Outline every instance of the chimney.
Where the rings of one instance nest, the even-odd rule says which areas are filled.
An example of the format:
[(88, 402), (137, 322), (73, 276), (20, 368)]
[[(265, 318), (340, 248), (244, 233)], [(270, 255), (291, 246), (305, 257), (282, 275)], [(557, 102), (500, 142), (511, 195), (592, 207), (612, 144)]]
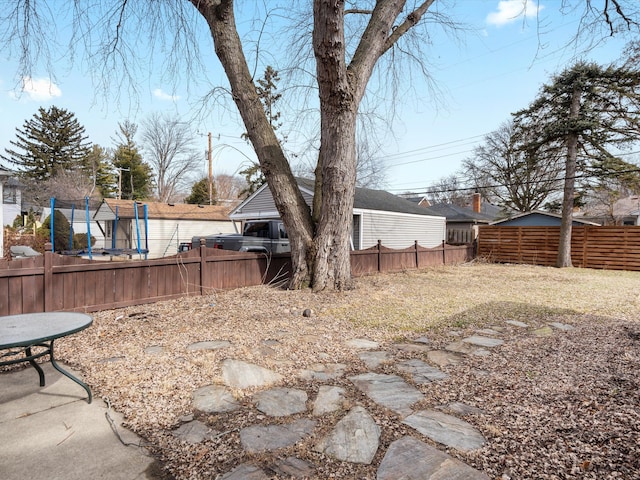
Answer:
[(480, 193), (475, 193), (473, 194), (472, 203), (472, 207), (474, 212), (479, 213), (481, 212), (481, 197)]

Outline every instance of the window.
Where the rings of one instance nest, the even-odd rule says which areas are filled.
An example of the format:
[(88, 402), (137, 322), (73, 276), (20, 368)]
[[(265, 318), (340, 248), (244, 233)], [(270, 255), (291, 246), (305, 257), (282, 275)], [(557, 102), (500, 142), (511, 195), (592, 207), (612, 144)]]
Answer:
[(5, 185), (3, 189), (3, 203), (6, 204), (17, 204), (17, 190), (16, 186)]

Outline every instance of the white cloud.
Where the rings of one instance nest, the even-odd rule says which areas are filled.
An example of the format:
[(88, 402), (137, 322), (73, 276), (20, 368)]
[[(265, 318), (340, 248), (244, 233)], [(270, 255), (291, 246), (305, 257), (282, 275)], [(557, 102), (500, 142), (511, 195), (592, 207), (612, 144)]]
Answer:
[(45, 101), (62, 95), (61, 89), (50, 80), (52, 79), (40, 78), (32, 78), (27, 76), (22, 78), (22, 92), (28, 95), (31, 100), (40, 101)]
[(522, 18), (535, 18), (540, 10), (542, 10), (544, 7), (540, 5), (534, 0), (501, 0), (498, 4), (497, 11), (491, 13), (487, 16), (486, 21), (489, 24), (497, 26), (501, 26), (513, 22)]
[(161, 100), (168, 101), (176, 101), (180, 99), (180, 96), (167, 94), (162, 89), (158, 88), (153, 91), (153, 96)]

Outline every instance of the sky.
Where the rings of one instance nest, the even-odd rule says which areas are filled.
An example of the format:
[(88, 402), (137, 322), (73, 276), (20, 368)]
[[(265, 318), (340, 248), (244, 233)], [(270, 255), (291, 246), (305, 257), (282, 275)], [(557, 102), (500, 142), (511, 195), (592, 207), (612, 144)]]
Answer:
[[(578, 29), (580, 12), (560, 12), (560, 0), (458, 0), (451, 12), (453, 18), (464, 22), (470, 28), (453, 38), (435, 30), (428, 48), (430, 56), (429, 72), (437, 94), (414, 73), (406, 77), (405, 82), (411, 82), (410, 93), (394, 100), (393, 133), (382, 132), (377, 157), (385, 167), (384, 188), (393, 193), (424, 192), (435, 182), (458, 171), (462, 161), (469, 156), (485, 135), (496, 129), (516, 111), (527, 107), (535, 98), (541, 86), (578, 58), (605, 64), (616, 61), (621, 56), (626, 40), (617, 37), (605, 39), (585, 54), (567, 46)], [(235, 174), (256, 158), (251, 149), (241, 137), (245, 130), (233, 108), (207, 107), (203, 113), (201, 100), (211, 86), (226, 86), (224, 75), (211, 50), (211, 41), (204, 33), (201, 37), (201, 49), (205, 53), (206, 81), (186, 81), (184, 73), (173, 77), (155, 72), (139, 71), (134, 96), (128, 89), (104, 91), (95, 81), (95, 71), (87, 71), (87, 63), (79, 60), (72, 64), (66, 59), (53, 59), (55, 78), (39, 63), (29, 78), (17, 78), (18, 66), (13, 52), (0, 52), (5, 64), (0, 72), (0, 151), (4, 151), (16, 137), (16, 131), (42, 107), (46, 109), (53, 105), (71, 111), (85, 128), (90, 142), (113, 148), (119, 123), (127, 119), (140, 124), (149, 113), (164, 112), (190, 122), (203, 153), (202, 170), (196, 176), (206, 175), (208, 168), (206, 159), (207, 133), (212, 132), (214, 174)], [(284, 112), (282, 120), (289, 132), (296, 128), (294, 117)], [(296, 149), (295, 140), (288, 148)], [(143, 58), (147, 51), (138, 52)]]

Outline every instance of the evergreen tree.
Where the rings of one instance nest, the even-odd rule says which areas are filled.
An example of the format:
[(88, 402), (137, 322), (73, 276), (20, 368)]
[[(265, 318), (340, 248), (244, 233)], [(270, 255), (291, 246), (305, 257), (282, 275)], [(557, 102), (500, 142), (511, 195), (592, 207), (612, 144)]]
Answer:
[(561, 231), (557, 267), (571, 266), (571, 228), (576, 189), (576, 179), (584, 176), (590, 165), (598, 164), (600, 168), (613, 167), (617, 149), (627, 147), (640, 138), (640, 72), (632, 68), (609, 66), (605, 68), (593, 63), (579, 62), (553, 78), (552, 84), (543, 85), (537, 99), (526, 109), (515, 114), (515, 122), (527, 132), (525, 147), (527, 151), (537, 153), (538, 158), (552, 157), (560, 153), (565, 159)]
[[(189, 204), (208, 205), (209, 203), (209, 183), (208, 178), (205, 177), (198, 181), (193, 184), (191, 194), (185, 198), (185, 202)], [(214, 184), (212, 195), (212, 200), (211, 204), (213, 205), (217, 204), (217, 194)]]
[(32, 119), (25, 121), (22, 129), (16, 128), (17, 134), (17, 140), (9, 142), (14, 148), (5, 149), (5, 155), (0, 155), (1, 158), (16, 166), (25, 177), (36, 180), (48, 180), (63, 171), (74, 171), (84, 169), (90, 149), (84, 127), (80, 125), (74, 114), (58, 107), (52, 106), (47, 110), (41, 107)]
[(131, 122), (125, 121), (119, 125), (118, 141), (120, 142), (114, 151), (112, 163), (119, 177), (118, 185), (119, 197), (123, 199), (140, 200), (149, 199), (153, 190), (153, 174), (150, 165), (144, 162), (137, 146), (133, 138), (137, 131), (137, 126)]

